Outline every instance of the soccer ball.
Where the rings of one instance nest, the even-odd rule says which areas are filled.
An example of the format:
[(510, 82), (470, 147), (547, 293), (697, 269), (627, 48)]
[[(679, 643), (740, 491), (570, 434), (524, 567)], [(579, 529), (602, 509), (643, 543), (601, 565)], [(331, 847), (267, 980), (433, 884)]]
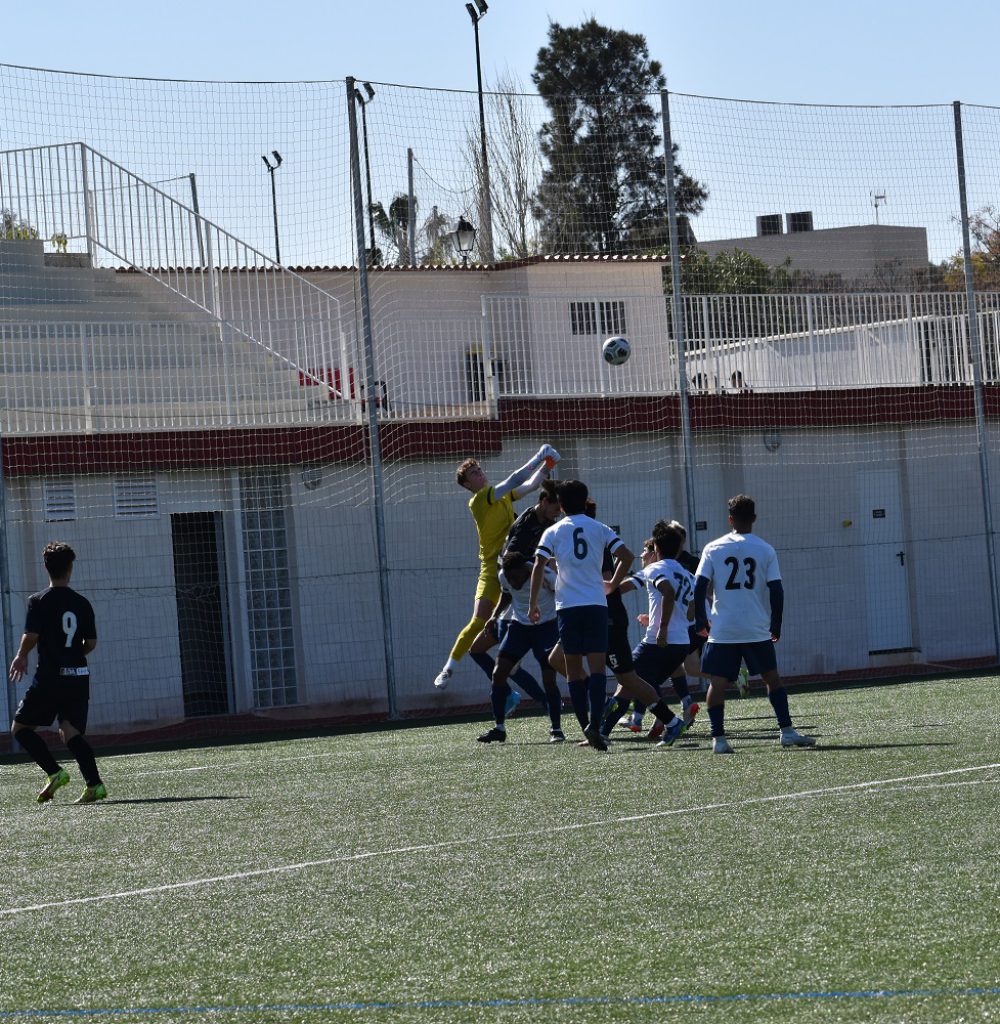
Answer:
[(603, 344), (602, 349), (602, 354), (605, 361), (611, 365), (620, 365), (624, 363), (629, 359), (631, 352), (630, 343), (624, 337), (618, 336), (609, 337)]

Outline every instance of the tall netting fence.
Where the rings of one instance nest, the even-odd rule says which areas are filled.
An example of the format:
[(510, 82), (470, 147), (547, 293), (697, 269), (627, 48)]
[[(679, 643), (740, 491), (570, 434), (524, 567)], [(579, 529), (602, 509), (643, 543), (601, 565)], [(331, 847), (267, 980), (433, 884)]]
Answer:
[[(436, 711), (485, 703), (486, 677), (465, 657), (446, 691), (430, 685), (471, 613), (479, 566), (477, 536), (454, 467), (472, 455), (497, 483), (550, 441), (563, 455), (557, 474), (587, 481), (603, 518), (637, 551), (656, 518), (684, 520), (694, 551), (727, 529), (726, 498), (743, 491), (758, 499), (759, 532), (778, 547), (788, 596), (781, 662), (785, 675), (809, 680), (996, 662), (992, 498), (1000, 360), (1000, 188), (993, 158), (1000, 115), (991, 107), (955, 107), (817, 107), (678, 95), (559, 97), (487, 92), (480, 123), (478, 95), (369, 82), (235, 83), (144, 81), (0, 67), (4, 133), (0, 155), (0, 429), (3, 439), (5, 645), (17, 642), (27, 596), (45, 584), (39, 554), (47, 540), (67, 539), (79, 551), (74, 583), (98, 608), (93, 730), (106, 733), (196, 733)], [(963, 143), (974, 309), (966, 285), (957, 146)], [(601, 358), (605, 338), (625, 337), (632, 355), (618, 366)], [(671, 222), (663, 141), (669, 128), (675, 216)]]

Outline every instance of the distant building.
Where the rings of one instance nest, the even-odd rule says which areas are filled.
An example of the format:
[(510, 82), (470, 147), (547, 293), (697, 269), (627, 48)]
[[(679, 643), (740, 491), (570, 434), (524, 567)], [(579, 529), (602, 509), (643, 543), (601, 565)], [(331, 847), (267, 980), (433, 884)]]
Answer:
[(929, 261), (926, 228), (871, 224), (814, 230), (811, 211), (785, 214), (783, 225), (781, 214), (757, 216), (757, 235), (698, 242), (698, 247), (713, 257), (723, 251), (742, 250), (775, 268), (790, 259), (790, 269), (821, 275), (838, 274), (847, 282), (870, 280), (878, 270), (891, 266), (902, 271), (924, 269)]

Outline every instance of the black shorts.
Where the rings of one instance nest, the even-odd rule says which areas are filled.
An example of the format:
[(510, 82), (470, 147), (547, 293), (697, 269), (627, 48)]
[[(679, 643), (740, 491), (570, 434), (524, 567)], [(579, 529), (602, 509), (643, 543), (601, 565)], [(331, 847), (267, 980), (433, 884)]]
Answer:
[(626, 673), (632, 671), (634, 667), (633, 656), (628, 637), (628, 626), (627, 622), (623, 625), (609, 624), (607, 663), (613, 673)]
[(30, 728), (43, 728), (50, 725), (57, 719), (60, 723), (67, 722), (82, 734), (86, 731), (89, 706), (89, 678), (71, 678), (40, 681), (36, 678), (29, 687), (15, 712), (14, 721)]

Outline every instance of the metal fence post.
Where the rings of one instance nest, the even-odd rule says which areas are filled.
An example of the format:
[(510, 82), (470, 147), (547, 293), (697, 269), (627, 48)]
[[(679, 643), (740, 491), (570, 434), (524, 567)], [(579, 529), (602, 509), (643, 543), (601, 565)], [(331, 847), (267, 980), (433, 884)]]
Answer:
[(414, 157), (412, 148), (407, 148), (408, 185), (408, 222), (409, 264), (411, 268), (417, 266), (416, 253), (416, 200), (414, 186)]
[(93, 205), (93, 197), (91, 192), (87, 159), (88, 153), (88, 148), (85, 143), (80, 143), (81, 179), (84, 207), (84, 213), (87, 253), (91, 266), (94, 266), (95, 242), (95, 221)]
[(1000, 662), (1000, 608), (998, 604), (994, 536), (983, 386), (980, 339), (970, 235), (961, 108), (959, 100), (953, 102), (957, 167), (963, 244), (964, 272), (967, 307), (969, 353), (973, 376), (973, 388), (977, 443), (979, 455), (991, 607), (996, 658)]
[(382, 626), (389, 718), (399, 718), (397, 702), (396, 677), (392, 645), (391, 608), (389, 589), (384, 500), (384, 486), (378, 417), (379, 385), (375, 377), (373, 339), (367, 261), (365, 257), (365, 231), (355, 98), (355, 78), (349, 77), (345, 80), (349, 118), (351, 167), (358, 260), (359, 286), (363, 340), (362, 349), (368, 431), (371, 454), (374, 514), (378, 564), (378, 583), (382, 615)]
[(2, 628), (0, 628), (0, 657), (6, 684), (6, 696), (7, 712), (2, 728), (9, 730), (16, 708), (16, 694), (15, 685), (7, 675), (7, 670), (17, 648), (14, 642), (14, 634), (11, 604), (11, 587), (9, 561), (9, 546), (7, 542), (8, 519), (6, 497), (6, 479), (3, 455), (3, 437), (0, 431), (0, 614), (2, 614)]
[(685, 314), (682, 290), (681, 261), (674, 178), (675, 174), (669, 108), (668, 89), (660, 91), (668, 214), (672, 285), (672, 298), (673, 323), (679, 379), (679, 406), (683, 452), (688, 540), (692, 553), (700, 549), (697, 533), (696, 504), (694, 486), (694, 455), (687, 380)]

